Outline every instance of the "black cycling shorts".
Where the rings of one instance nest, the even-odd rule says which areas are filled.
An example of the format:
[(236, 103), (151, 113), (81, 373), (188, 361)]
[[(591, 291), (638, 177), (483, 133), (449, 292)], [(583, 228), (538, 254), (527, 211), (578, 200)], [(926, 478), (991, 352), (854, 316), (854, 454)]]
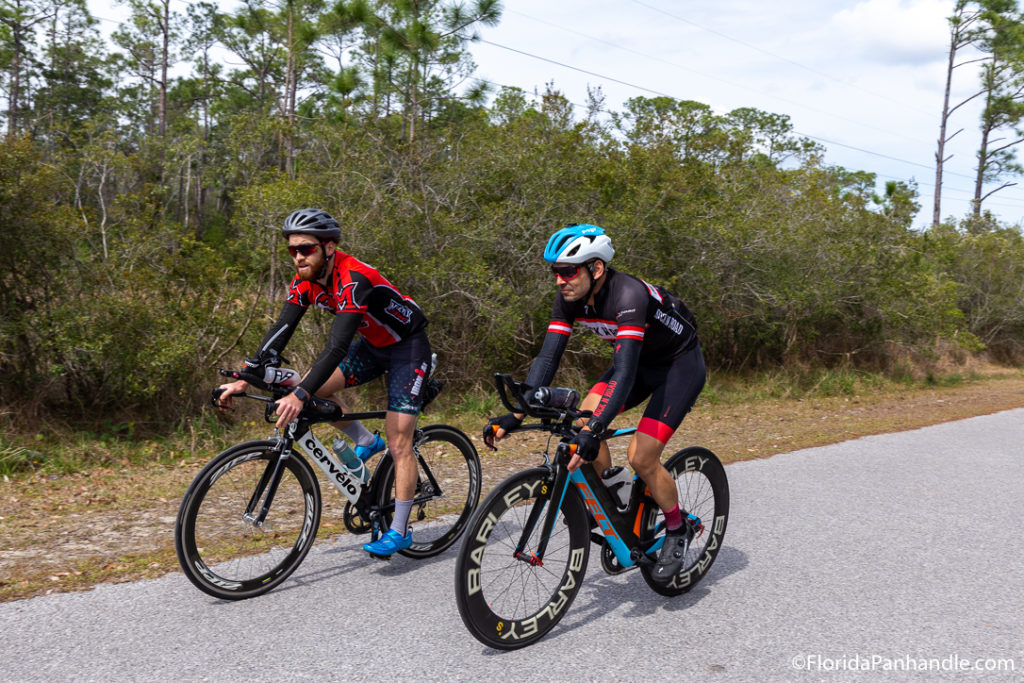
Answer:
[(345, 378), (345, 386), (350, 387), (365, 383), (387, 373), (388, 401), (388, 411), (415, 415), (419, 414), (422, 404), (422, 395), (430, 369), (431, 359), (431, 348), (425, 331), (421, 330), (394, 344), (378, 348), (368, 343), (361, 337), (357, 337), (350, 346), (346, 356), (338, 365)]
[[(676, 357), (669, 366), (638, 365), (636, 379), (624, 403), (623, 410), (627, 410), (641, 404), (649, 395), (650, 399), (636, 431), (652, 436), (663, 444), (669, 440), (695, 403), (706, 381), (706, 369), (699, 343)], [(602, 396), (613, 371), (610, 367), (590, 391)]]

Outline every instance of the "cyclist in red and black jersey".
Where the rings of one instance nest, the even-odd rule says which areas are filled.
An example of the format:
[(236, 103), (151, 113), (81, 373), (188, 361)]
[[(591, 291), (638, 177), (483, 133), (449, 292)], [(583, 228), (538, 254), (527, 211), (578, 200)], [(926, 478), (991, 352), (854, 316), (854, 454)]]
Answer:
[[(575, 322), (588, 328), (613, 345), (612, 367), (607, 370), (581, 403), (581, 410), (592, 410), (594, 414), (573, 440), (578, 448), (569, 466), (571, 472), (587, 461), (601, 473), (612, 464), (607, 447), (598, 437), (619, 412), (636, 406), (651, 397), (628, 449), (629, 463), (642, 478), (665, 515), (667, 534), (652, 575), (656, 580), (669, 581), (679, 570), (693, 531), (679, 507), (675, 482), (659, 461), (666, 444), (694, 404), (705, 383), (706, 370), (698, 340), (695, 317), (680, 300), (661, 288), (607, 266), (615, 253), (609, 237), (597, 225), (570, 225), (551, 236), (543, 255), (551, 265), (558, 289), (549, 326), (540, 352), (531, 367), (525, 384), (533, 388), (550, 385)], [(521, 422), (523, 415), (509, 414), (491, 419), (483, 437), (489, 445)]]
[[(341, 402), (336, 391), (372, 380), (386, 372), (388, 377), (388, 407), (384, 429), (396, 469), (396, 508), (391, 528), (375, 542), (363, 545), (365, 550), (377, 556), (388, 556), (411, 545), (411, 532), (407, 528), (417, 477), (417, 468), (412, 449), (415, 428), (431, 367), (431, 349), (425, 330), (428, 321), (419, 306), (373, 268), (336, 248), (342, 232), (336, 220), (324, 211), (303, 208), (289, 215), (282, 229), (296, 268), (287, 299), (277, 320), (265, 335), (256, 358), (279, 357), (307, 309), (314, 305), (334, 314), (327, 345), (294, 391), (277, 402), (278, 427), (284, 427), (295, 419), (312, 394)], [(356, 442), (356, 454), (364, 461), (385, 447), (384, 441), (357, 422), (337, 424)], [(248, 385), (242, 380), (222, 386), (221, 404), (231, 406), (231, 395), (244, 392)]]

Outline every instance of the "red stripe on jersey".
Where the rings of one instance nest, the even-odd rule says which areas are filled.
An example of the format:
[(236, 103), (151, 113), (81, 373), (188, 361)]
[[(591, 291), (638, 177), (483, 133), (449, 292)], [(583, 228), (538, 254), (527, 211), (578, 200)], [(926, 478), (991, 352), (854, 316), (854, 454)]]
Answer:
[(644, 338), (645, 330), (643, 327), (631, 326), (619, 326), (616, 336), (618, 338), (631, 338), (641, 340)]
[(570, 324), (558, 321), (551, 321), (547, 331), (564, 335), (569, 336), (571, 335), (572, 327)]
[(674, 433), (674, 429), (663, 423), (647, 417), (643, 417), (639, 423), (637, 431), (650, 436), (656, 439), (665, 445)]

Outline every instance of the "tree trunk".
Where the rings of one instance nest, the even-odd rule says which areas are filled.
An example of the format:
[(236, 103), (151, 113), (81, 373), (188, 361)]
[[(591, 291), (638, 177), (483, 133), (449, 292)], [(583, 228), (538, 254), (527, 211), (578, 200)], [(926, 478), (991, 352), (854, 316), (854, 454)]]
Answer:
[(166, 130), (167, 86), (169, 59), (170, 29), (169, 0), (162, 0), (163, 12), (160, 21), (162, 37), (160, 88), (158, 108), (158, 133), (161, 138), (165, 136)]
[(933, 217), (932, 226), (937, 228), (941, 220), (941, 196), (943, 177), (943, 165), (945, 160), (944, 153), (949, 115), (949, 104), (953, 71), (956, 52), (956, 40), (955, 33), (950, 46), (942, 111), (940, 119), (940, 132), (937, 143), (935, 184), (933, 204)]

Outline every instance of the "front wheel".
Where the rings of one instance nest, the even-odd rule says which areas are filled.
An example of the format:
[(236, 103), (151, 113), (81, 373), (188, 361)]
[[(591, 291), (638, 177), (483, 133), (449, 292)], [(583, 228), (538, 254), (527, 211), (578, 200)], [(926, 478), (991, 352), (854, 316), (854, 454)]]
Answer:
[[(682, 569), (666, 584), (659, 583), (651, 577), (651, 568), (641, 564), (641, 572), (648, 585), (659, 594), (673, 596), (687, 592), (707, 573), (721, 548), (729, 512), (729, 490), (725, 470), (718, 458), (709, 450), (699, 447), (690, 447), (675, 453), (664, 465), (676, 483), (679, 508), (700, 519), (700, 526), (686, 553)], [(657, 534), (663, 532), (663, 513), (652, 505), (644, 515), (642, 525), (646, 539), (653, 540)]]
[(565, 492), (560, 517), (555, 521), (542, 562), (536, 557), (551, 492), (550, 471), (540, 467), (514, 474), (492, 490), (473, 517), (456, 561), (455, 595), (461, 617), (468, 630), (482, 643), (494, 648), (511, 650), (527, 646), (542, 638), (565, 614), (580, 588), (586, 569), (590, 544), (589, 522), (582, 500), (571, 485)]
[[(418, 430), (414, 446), (414, 454), (417, 460), (418, 476), (409, 523), (413, 531), (413, 544), (399, 553), (419, 560), (441, 553), (453, 544), (463, 532), (479, 500), (481, 491), (481, 466), (476, 448), (467, 436), (456, 428), (444, 425), (431, 425)], [(393, 461), (387, 457), (380, 488), (380, 506), (385, 528), (390, 525), (394, 514), (395, 470)]]
[[(180, 507), (175, 528), (175, 545), (179, 563), (189, 580), (201, 590), (215, 597), (228, 600), (246, 599), (266, 593), (281, 583), (299, 566), (314, 542), (320, 519), (321, 499), (318, 483), (308, 463), (294, 454), (282, 461), (271, 440), (242, 443), (218, 455), (200, 471), (185, 494)], [(272, 473), (279, 460), (282, 466), (280, 479), (265, 519), (259, 524), (256, 520), (265, 502)]]

